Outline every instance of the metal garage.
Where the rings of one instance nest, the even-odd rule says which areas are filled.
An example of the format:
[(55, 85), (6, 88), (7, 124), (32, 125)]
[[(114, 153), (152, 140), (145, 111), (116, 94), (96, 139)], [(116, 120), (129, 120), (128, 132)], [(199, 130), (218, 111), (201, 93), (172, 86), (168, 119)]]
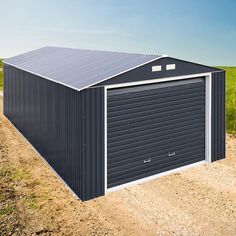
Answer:
[(225, 72), (219, 69), (165, 56), (122, 53), (51, 47), (46, 47), (4, 60), (4, 114), (34, 147), (59, 176), (80, 199), (86, 200), (103, 195), (110, 191), (147, 180), (204, 162), (212, 162), (225, 157)]

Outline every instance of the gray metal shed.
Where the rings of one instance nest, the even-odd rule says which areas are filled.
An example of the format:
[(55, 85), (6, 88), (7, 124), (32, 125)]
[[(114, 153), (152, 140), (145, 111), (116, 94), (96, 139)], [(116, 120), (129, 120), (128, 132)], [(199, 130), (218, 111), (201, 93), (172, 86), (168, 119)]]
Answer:
[(147, 180), (187, 167), (206, 162), (212, 162), (225, 157), (225, 74), (223, 70), (165, 56), (146, 55), (52, 47), (46, 47), (4, 60), (4, 114), (35, 148), (47, 162), (81, 200), (88, 200), (105, 194), (110, 191)]

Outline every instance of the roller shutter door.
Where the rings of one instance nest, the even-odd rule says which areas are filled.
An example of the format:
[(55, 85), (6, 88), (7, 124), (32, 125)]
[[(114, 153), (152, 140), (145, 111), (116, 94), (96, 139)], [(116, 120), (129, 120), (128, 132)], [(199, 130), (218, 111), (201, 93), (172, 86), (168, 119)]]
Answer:
[(205, 82), (204, 78), (196, 78), (192, 79), (138, 86), (113, 89), (107, 90), (107, 186), (110, 188), (179, 167), (201, 161), (205, 159)]

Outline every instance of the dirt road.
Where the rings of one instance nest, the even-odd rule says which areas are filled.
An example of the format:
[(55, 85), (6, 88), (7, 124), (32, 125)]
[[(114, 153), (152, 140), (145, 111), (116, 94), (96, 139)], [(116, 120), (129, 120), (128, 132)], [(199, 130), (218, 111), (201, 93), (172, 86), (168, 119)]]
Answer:
[(30, 145), (26, 143), (4, 116), (0, 112), (0, 235), (116, 235), (184, 235), (188, 236), (195, 235), (228, 235), (236, 235), (236, 139), (231, 136), (227, 135), (227, 159), (197, 167), (180, 173), (164, 177), (139, 185), (124, 189), (84, 203), (75, 199), (54, 174), (34, 151)]

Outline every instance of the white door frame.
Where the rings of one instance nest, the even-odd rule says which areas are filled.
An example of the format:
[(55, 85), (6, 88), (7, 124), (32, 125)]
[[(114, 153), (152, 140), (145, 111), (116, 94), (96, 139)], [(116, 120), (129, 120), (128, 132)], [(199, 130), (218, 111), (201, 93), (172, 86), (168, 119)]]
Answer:
[[(211, 163), (211, 108), (212, 86), (212, 77), (211, 73), (201, 73), (189, 75), (164, 78), (150, 80), (133, 82), (116, 84), (112, 85), (106, 85), (104, 88), (104, 193), (106, 194), (109, 192), (124, 188), (132, 185), (137, 184), (166, 175), (172, 173), (201, 164), (208, 162)], [(154, 175), (124, 184), (111, 188), (107, 189), (107, 89), (118, 88), (127, 87), (131, 86), (140, 85), (150, 84), (164, 82), (180, 80), (187, 79), (195, 78), (198, 77), (205, 77), (205, 161), (202, 161), (185, 166), (181, 167)]]

